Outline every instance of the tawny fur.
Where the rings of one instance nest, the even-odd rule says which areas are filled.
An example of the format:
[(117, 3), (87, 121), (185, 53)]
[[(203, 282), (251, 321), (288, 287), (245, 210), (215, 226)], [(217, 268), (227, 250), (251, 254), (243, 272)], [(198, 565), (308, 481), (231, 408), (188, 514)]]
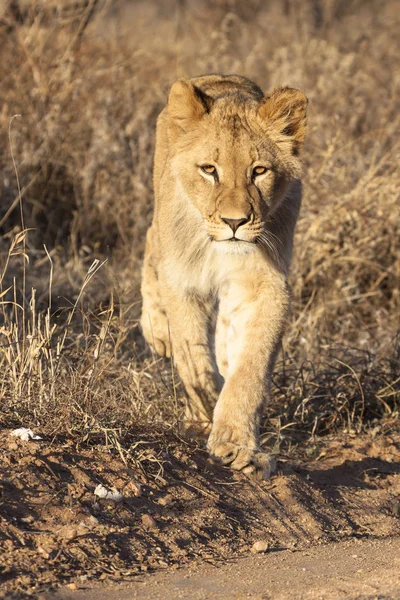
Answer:
[[(293, 236), (301, 201), (301, 165), (298, 155), (304, 140), (307, 101), (302, 91), (282, 87), (266, 97), (255, 84), (243, 77), (211, 75), (174, 83), (167, 105), (158, 118), (154, 172), (155, 208), (153, 222), (148, 232), (142, 283), (143, 307), (141, 323), (145, 338), (158, 354), (173, 357), (188, 395), (187, 424), (197, 429), (209, 432), (208, 447), (210, 454), (235, 469), (263, 474), (268, 464), (267, 457), (259, 449), (259, 421), (290, 305), (287, 275), (291, 257)], [(236, 232), (224, 219), (244, 220)], [(216, 169), (214, 174), (207, 173), (202, 167), (210, 165)], [(256, 166), (266, 168), (265, 174), (255, 175)]]

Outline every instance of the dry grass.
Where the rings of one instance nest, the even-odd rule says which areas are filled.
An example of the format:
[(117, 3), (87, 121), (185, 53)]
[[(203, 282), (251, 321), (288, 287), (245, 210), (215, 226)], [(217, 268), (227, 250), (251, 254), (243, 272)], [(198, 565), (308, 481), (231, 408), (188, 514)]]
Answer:
[(48, 434), (73, 434), (84, 440), (107, 440), (123, 452), (125, 440), (150, 428), (176, 430), (183, 391), (169, 363), (152, 356), (141, 338), (137, 320), (140, 310), (139, 281), (145, 231), (152, 213), (152, 156), (156, 115), (164, 103), (168, 87), (177, 77), (211, 72), (240, 72), (267, 89), (284, 83), (303, 88), (310, 99), (310, 131), (305, 151), (304, 206), (296, 237), (295, 259), (291, 276), (293, 291), (293, 315), (276, 369), (274, 394), (266, 415), (264, 440), (269, 444), (344, 428), (357, 431), (370, 425), (397, 424), (400, 395), (400, 357), (397, 333), (400, 329), (399, 140), (398, 6), (395, 0), (230, 1), (87, 2), (67, 11), (70, 2), (21, 2), (19, 12), (0, 5), (0, 44), (0, 229), (0, 392), (2, 399), (0, 422), (3, 426), (28, 425)]

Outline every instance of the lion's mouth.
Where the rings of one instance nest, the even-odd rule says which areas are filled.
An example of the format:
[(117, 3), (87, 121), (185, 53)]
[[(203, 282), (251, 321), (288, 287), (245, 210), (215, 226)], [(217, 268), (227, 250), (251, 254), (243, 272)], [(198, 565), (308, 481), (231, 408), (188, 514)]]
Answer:
[(254, 241), (239, 239), (241, 238), (237, 238), (234, 236), (230, 238), (226, 241), (233, 242), (240, 242), (242, 243), (251, 244), (255, 242), (255, 239)]
[(241, 243), (252, 244), (256, 243), (256, 240), (251, 241), (247, 240), (244, 240), (233, 236), (233, 237), (220, 240), (216, 239), (213, 237), (211, 237), (211, 240), (218, 243), (226, 242), (233, 243)]

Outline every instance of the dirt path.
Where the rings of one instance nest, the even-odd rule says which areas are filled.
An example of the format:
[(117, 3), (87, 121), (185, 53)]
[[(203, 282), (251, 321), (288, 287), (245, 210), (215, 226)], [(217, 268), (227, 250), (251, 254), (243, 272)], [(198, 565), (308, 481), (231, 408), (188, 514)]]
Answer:
[(232, 561), (220, 567), (206, 566), (150, 576), (127, 587), (86, 589), (79, 592), (63, 591), (56, 595), (46, 596), (46, 600), (130, 600), (135, 598), (157, 600), (181, 598), (197, 600), (210, 599), (238, 599), (251, 598), (260, 600), (313, 599), (333, 600), (341, 598), (363, 600), (400, 599), (400, 537), (383, 540), (355, 540), (327, 545), (305, 551), (293, 552), (289, 550), (277, 551)]
[[(302, 572), (303, 566), (296, 569), (296, 576), (290, 579), (287, 565), (304, 560), (316, 565), (315, 578), (324, 570), (323, 585), (332, 585), (327, 559), (315, 561), (314, 556), (329, 556), (338, 543), (349, 544), (349, 559), (334, 565), (345, 576), (347, 568), (367, 570), (380, 564), (375, 555), (383, 562), (375, 578), (383, 585), (386, 576), (388, 589), (394, 585), (391, 544), (400, 534), (400, 522), (397, 509), (400, 499), (400, 436), (393, 433), (374, 439), (364, 436), (326, 439), (306, 448), (313, 451), (314, 456), (280, 457), (276, 473), (269, 481), (257, 482), (210, 463), (207, 453), (197, 446), (171, 437), (149, 438), (146, 448), (147, 461), (127, 468), (118, 455), (102, 447), (76, 447), (71, 440), (43, 440), (23, 442), (0, 430), (0, 598), (19, 600), (46, 593), (59, 586), (71, 585), (79, 590), (96, 586), (133, 585), (128, 594), (149, 592), (154, 598), (153, 582), (162, 581), (168, 571), (180, 568), (171, 583), (182, 581), (192, 585), (182, 574), (201, 570), (193, 579), (193, 590), (199, 590), (214, 577), (230, 582), (239, 568), (244, 569), (234, 590), (243, 594), (252, 592), (252, 586), (270, 590), (274, 598), (285, 589), (281, 580), (287, 578), (287, 594), (304, 577), (307, 582), (314, 570)], [(271, 550), (266, 556), (251, 557), (240, 563), (230, 562), (249, 555), (252, 545), (259, 540), (267, 541)], [(119, 503), (99, 499), (95, 492), (98, 486), (117, 490), (122, 497)], [(359, 547), (377, 549), (375, 554), (366, 554), (366, 566), (358, 567), (351, 557), (358, 554), (358, 540), (365, 540)], [(147, 572), (164, 573), (150, 577), (141, 589), (134, 583)], [(359, 585), (360, 575), (354, 575), (355, 586)], [(226, 565), (220, 572), (210, 567)], [(379, 544), (386, 544), (384, 552), (379, 550)], [(323, 584), (315, 579), (316, 590)]]

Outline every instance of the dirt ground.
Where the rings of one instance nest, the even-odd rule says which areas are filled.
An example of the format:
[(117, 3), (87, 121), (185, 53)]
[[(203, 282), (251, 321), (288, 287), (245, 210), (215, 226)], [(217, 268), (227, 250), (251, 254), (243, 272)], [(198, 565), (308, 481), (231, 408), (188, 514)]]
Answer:
[(143, 600), (163, 600), (167, 598), (184, 598), (192, 600), (216, 599), (223, 600), (252, 598), (256, 600), (336, 600), (340, 598), (356, 600), (397, 600), (400, 596), (400, 537), (381, 540), (360, 539), (330, 544), (308, 550), (274, 552), (232, 561), (220, 567), (205, 566), (198, 569), (184, 569), (178, 572), (148, 576), (128, 586), (104, 587), (79, 592), (63, 591), (55, 595), (45, 595), (46, 600), (130, 600), (136, 598)]
[[(76, 590), (88, 588), (99, 582), (108, 585), (135, 580), (144, 573), (187, 566), (191, 568), (225, 564), (234, 558), (248, 555), (255, 541), (266, 541), (269, 545), (268, 556), (283, 555), (282, 550), (312, 552), (330, 553), (329, 544), (347, 540), (389, 540), (400, 533), (398, 510), (400, 499), (400, 435), (394, 432), (375, 437), (345, 436), (316, 441), (312, 452), (299, 450), (297, 457), (280, 457), (275, 475), (268, 481), (259, 483), (211, 463), (205, 451), (195, 443), (162, 434), (156, 439), (144, 436), (132, 451), (132, 465), (127, 467), (117, 453), (102, 446), (77, 446), (69, 439), (47, 439), (25, 442), (10, 435), (10, 429), (0, 432), (1, 459), (0, 464), (0, 567), (1, 597), (11, 599), (43, 594), (60, 585)], [(114, 487), (124, 498), (118, 503), (100, 499), (93, 492), (100, 483), (108, 489)], [(388, 550), (388, 569), (392, 556)]]

